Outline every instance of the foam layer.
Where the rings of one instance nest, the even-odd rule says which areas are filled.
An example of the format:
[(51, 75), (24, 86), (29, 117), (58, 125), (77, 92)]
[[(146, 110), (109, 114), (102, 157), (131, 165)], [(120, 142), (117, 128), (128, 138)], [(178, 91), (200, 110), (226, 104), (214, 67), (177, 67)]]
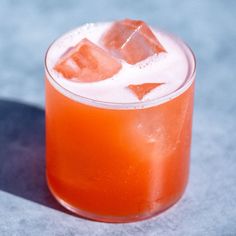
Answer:
[(99, 40), (104, 32), (109, 28), (111, 23), (100, 23), (98, 24), (87, 24), (66, 34), (54, 42), (54, 43), (50, 48), (47, 55), (47, 62), (48, 71), (58, 84), (67, 90), (77, 95), (87, 98), (104, 102), (127, 103), (140, 102), (136, 96), (126, 87), (130, 84), (155, 83), (164, 83), (164, 84), (154, 89), (141, 100), (143, 101), (148, 101), (165, 96), (176, 90), (184, 84), (189, 70), (189, 66), (188, 59), (185, 52), (178, 42), (168, 35), (162, 32), (157, 31), (153, 31), (160, 42), (164, 47), (168, 53), (160, 53), (134, 65), (130, 65), (123, 61), (122, 62), (122, 68), (118, 74), (108, 79), (102, 81), (86, 83), (75, 82), (70, 80), (65, 79), (53, 69), (54, 66), (60, 57), (69, 47), (74, 46), (82, 39), (86, 37), (91, 41), (101, 46)]

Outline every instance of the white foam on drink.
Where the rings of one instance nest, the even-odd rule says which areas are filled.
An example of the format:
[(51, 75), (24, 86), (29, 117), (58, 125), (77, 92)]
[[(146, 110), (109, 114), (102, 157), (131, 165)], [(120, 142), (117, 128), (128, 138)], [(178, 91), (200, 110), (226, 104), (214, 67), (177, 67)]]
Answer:
[[(100, 23), (96, 24), (87, 24), (64, 35), (53, 43), (48, 52), (46, 62), (49, 73), (59, 85), (72, 93), (86, 98), (103, 102), (122, 103), (131, 103), (148, 101), (168, 95), (182, 86), (186, 82), (186, 78), (189, 70), (189, 66), (188, 59), (185, 52), (178, 42), (169, 35), (159, 31), (153, 31), (160, 42), (166, 50), (167, 52), (152, 56), (145, 60), (134, 65), (130, 65), (123, 61), (122, 62), (122, 69), (117, 74), (112, 77), (102, 81), (85, 83), (83, 82), (76, 82), (63, 78), (61, 74), (55, 71), (53, 68), (63, 53), (70, 47), (74, 46), (85, 37), (94, 43), (102, 47), (99, 42), (103, 33), (110, 27), (111, 23)], [(142, 84), (144, 83), (165, 83), (151, 91), (141, 101), (126, 87), (131, 84)], [(64, 95), (70, 96), (68, 92)]]

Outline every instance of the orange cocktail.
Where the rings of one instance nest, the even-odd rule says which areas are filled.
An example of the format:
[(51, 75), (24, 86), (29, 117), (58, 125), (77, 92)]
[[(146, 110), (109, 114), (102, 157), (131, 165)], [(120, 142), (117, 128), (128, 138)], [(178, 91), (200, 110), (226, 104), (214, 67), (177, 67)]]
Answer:
[(50, 190), (61, 204), (72, 211), (84, 217), (109, 222), (124, 222), (143, 219), (163, 211), (172, 205), (182, 196), (188, 180), (191, 137), (195, 68), (195, 64), (192, 52), (181, 42), (177, 42), (185, 54), (188, 62), (188, 70), (184, 83), (176, 89), (167, 95), (145, 101), (129, 102), (110, 102), (93, 99), (77, 94), (61, 84), (52, 74), (47, 63), (50, 52), (50, 48), (46, 58), (46, 151), (47, 179)]

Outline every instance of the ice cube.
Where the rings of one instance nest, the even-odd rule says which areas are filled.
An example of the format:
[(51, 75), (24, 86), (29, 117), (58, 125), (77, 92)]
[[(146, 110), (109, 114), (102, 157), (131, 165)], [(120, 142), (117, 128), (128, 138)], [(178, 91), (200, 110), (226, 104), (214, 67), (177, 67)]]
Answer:
[(147, 58), (148, 57), (161, 52), (166, 52), (166, 51), (146, 23), (142, 21), (136, 20), (125, 19), (120, 21), (115, 22), (103, 36), (101, 41), (106, 48), (114, 55), (123, 59), (130, 64), (134, 64)]
[(64, 78), (73, 80), (81, 82), (91, 82), (103, 80), (113, 76), (121, 69), (121, 63), (116, 59), (110, 55), (104, 50), (85, 38), (84, 38), (74, 47), (70, 48), (64, 53), (55, 66), (54, 69), (58, 72), (62, 74)]
[(164, 83), (142, 83), (144, 84), (133, 85), (135, 84), (131, 84), (127, 87), (139, 98), (137, 99), (142, 100), (144, 96), (150, 92), (157, 87), (163, 84)]

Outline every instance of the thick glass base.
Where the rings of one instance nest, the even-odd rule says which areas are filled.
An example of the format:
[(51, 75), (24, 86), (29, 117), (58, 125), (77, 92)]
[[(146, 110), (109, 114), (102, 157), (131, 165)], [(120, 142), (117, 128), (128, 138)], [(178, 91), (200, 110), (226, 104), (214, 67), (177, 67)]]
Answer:
[(50, 191), (56, 200), (64, 207), (70, 211), (83, 218), (96, 221), (111, 223), (126, 223), (144, 220), (148, 219), (157, 215), (165, 211), (175, 204), (181, 198), (182, 194), (174, 201), (164, 208), (158, 209), (156, 211), (147, 213), (148, 214), (143, 214), (127, 216), (117, 216), (105, 215), (107, 216), (94, 214), (93, 213), (82, 210), (73, 206), (69, 204), (58, 196), (53, 189), (53, 188), (50, 184), (49, 180), (47, 178), (47, 183)]

